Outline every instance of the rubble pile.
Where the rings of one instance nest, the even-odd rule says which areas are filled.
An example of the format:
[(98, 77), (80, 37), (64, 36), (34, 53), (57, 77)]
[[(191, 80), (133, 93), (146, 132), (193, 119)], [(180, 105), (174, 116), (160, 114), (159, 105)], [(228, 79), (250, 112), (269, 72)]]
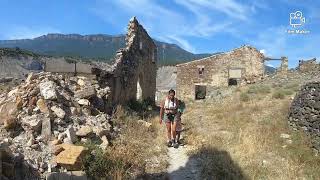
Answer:
[[(36, 74), (30, 74), (24, 83), (7, 93), (0, 94), (0, 140), (6, 142), (9, 149), (15, 154), (23, 155), (24, 161), (42, 173), (54, 171), (58, 167), (73, 170), (77, 168), (80, 156), (83, 156), (85, 149), (76, 145), (77, 142), (85, 142), (89, 140), (93, 140), (101, 143), (101, 148), (105, 148), (109, 145), (109, 140), (113, 132), (111, 117), (105, 113), (105, 107), (110, 90), (108, 86), (101, 87), (96, 79), (92, 77), (76, 76), (71, 76), (44, 72)], [(69, 157), (73, 158), (72, 163), (67, 163)]]

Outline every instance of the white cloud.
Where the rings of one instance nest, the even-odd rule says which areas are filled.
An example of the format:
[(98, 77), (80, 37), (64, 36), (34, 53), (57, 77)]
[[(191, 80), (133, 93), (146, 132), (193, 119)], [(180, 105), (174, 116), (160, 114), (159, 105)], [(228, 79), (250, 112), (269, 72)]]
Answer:
[(8, 27), (8, 31), (2, 31), (1, 36), (3, 38), (7, 40), (20, 39), (30, 39), (44, 35), (50, 33), (59, 33), (60, 31), (54, 28), (48, 27), (40, 27), (42, 28), (36, 27), (18, 26), (14, 26), (9, 28)]
[[(106, 21), (116, 26), (119, 25), (119, 21), (127, 20), (129, 16), (137, 16), (139, 21), (143, 24), (151, 36), (160, 39), (169, 39), (169, 42), (179, 42), (179, 45), (189, 50), (196, 50), (188, 40), (188, 37), (210, 38), (219, 33), (224, 32), (233, 25), (233, 21), (237, 20), (246, 20), (250, 10), (249, 6), (243, 5), (232, 0), (218, 0), (214, 2), (205, 0), (195, 1), (197, 0), (176, 0), (170, 5), (179, 5), (175, 9), (170, 6), (159, 3), (159, 1), (135, 0), (128, 1), (126, 0), (111, 1), (103, 0), (96, 0), (96, 7), (89, 9), (94, 13)], [(183, 12), (176, 9), (177, 8), (183, 8)], [(185, 13), (186, 10), (190, 13)]]
[[(199, 6), (205, 9), (217, 11), (221, 12), (233, 18), (243, 20), (247, 20), (248, 17), (247, 17), (250, 12), (250, 7), (243, 4), (241, 4), (233, 0), (217, 0), (213, 1), (207, 0), (176, 0), (176, 2), (181, 3), (188, 4), (191, 6)], [(207, 12), (205, 11), (201, 12), (203, 13)]]
[(168, 42), (172, 42), (172, 40), (179, 45), (184, 49), (191, 52), (195, 52), (194, 46), (193, 48), (192, 45), (186, 40), (180, 37), (173, 35), (169, 35), (168, 38), (169, 38)]

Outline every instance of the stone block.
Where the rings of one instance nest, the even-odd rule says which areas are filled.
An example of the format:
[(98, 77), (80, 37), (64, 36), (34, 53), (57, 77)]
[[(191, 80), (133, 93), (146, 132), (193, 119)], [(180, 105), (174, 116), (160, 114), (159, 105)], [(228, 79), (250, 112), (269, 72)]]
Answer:
[(56, 163), (62, 167), (66, 168), (68, 170), (81, 170), (82, 162), (81, 163), (82, 158), (86, 155), (87, 151), (84, 146), (78, 146), (67, 144), (61, 144), (56, 146), (61, 147), (64, 149), (64, 150), (58, 154), (55, 158)]

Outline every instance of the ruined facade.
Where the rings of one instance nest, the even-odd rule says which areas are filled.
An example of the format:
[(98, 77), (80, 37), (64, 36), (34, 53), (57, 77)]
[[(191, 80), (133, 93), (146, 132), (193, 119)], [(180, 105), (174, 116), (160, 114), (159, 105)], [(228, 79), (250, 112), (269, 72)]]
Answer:
[(116, 104), (122, 104), (132, 100), (150, 100), (154, 101), (156, 89), (156, 69), (157, 49), (155, 44), (144, 28), (140, 25), (134, 16), (130, 21), (128, 27), (128, 32), (126, 36), (126, 47), (118, 50), (115, 59), (115, 63), (106, 69), (99, 67), (81, 63), (69, 63), (65, 62), (61, 64), (57, 64), (52, 62), (47, 62), (46, 65), (45, 70), (51, 72), (69, 73), (92, 74), (96, 75), (98, 81), (101, 87), (110, 87), (110, 93), (107, 99), (109, 104), (113, 105)]
[(155, 100), (156, 84), (156, 61), (157, 49), (155, 44), (144, 28), (140, 25), (134, 16), (130, 21), (128, 27), (128, 32), (126, 38), (126, 47), (118, 51), (116, 55), (116, 60), (107, 76), (102, 76), (102, 78), (108, 79), (108, 83), (111, 89), (111, 94), (110, 98), (113, 103), (124, 103), (128, 101), (133, 99), (142, 100), (148, 100), (146, 99)]
[(299, 64), (298, 69), (300, 72), (304, 72), (317, 71), (320, 69), (319, 67), (320, 67), (316, 60), (316, 58), (312, 58), (314, 59), (306, 60), (299, 60)]
[(264, 55), (254, 48), (249, 46), (243, 46), (229, 52), (217, 54), (209, 57), (177, 65), (177, 93), (178, 97), (182, 98), (199, 99), (205, 98), (206, 94), (212, 90), (218, 87), (223, 87), (231, 85), (237, 85), (256, 82), (261, 79), (264, 75)]

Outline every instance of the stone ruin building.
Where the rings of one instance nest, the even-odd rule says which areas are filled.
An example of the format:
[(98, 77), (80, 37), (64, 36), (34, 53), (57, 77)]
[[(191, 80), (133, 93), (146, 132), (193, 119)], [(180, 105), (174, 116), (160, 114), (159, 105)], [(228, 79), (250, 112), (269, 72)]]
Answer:
[(298, 69), (299, 72), (303, 72), (318, 71), (320, 66), (319, 65), (316, 60), (316, 58), (313, 58), (309, 60), (299, 60), (299, 64)]
[(117, 52), (114, 64), (106, 66), (76, 62), (66, 62), (64, 58), (55, 58), (43, 59), (45, 63), (44, 72), (34, 73), (29, 73), (28, 77), (19, 85), (8, 92), (0, 92), (0, 179), (39, 179), (45, 176), (49, 179), (62, 179), (55, 176), (63, 176), (67, 173), (59, 173), (60, 166), (69, 172), (81, 169), (81, 159), (87, 151), (84, 147), (75, 145), (76, 142), (85, 142), (90, 139), (100, 140), (99, 147), (105, 150), (109, 145), (110, 137), (116, 137), (120, 130), (112, 121), (112, 117), (108, 114), (114, 105), (126, 103), (131, 100), (149, 100), (154, 101), (156, 88), (156, 57), (157, 51), (156, 46), (145, 30), (138, 22), (136, 18), (132, 18), (129, 23), (126, 39), (126, 47)]
[(254, 83), (260, 80), (264, 77), (264, 62), (272, 60), (281, 60), (281, 65), (277, 72), (283, 73), (287, 72), (288, 66), (288, 60), (285, 56), (279, 59), (266, 57), (255, 48), (246, 45), (228, 52), (216, 54), (205, 58), (177, 65), (177, 96), (184, 99), (204, 99), (209, 92), (219, 87), (224, 87), (236, 85), (240, 85)]
[(156, 69), (157, 49), (155, 44), (144, 28), (139, 23), (134, 16), (130, 21), (128, 27), (128, 31), (126, 37), (126, 47), (118, 50), (115, 59), (115, 63), (106, 68), (101, 67), (88, 64), (74, 62), (74, 63), (61, 62), (57, 63), (54, 61), (47, 61), (45, 67), (45, 71), (49, 72), (66, 73), (89, 76), (99, 81), (100, 86), (108, 86), (111, 92), (108, 97), (107, 101), (110, 106), (117, 104), (123, 104), (131, 100), (149, 100), (154, 101), (156, 89)]

